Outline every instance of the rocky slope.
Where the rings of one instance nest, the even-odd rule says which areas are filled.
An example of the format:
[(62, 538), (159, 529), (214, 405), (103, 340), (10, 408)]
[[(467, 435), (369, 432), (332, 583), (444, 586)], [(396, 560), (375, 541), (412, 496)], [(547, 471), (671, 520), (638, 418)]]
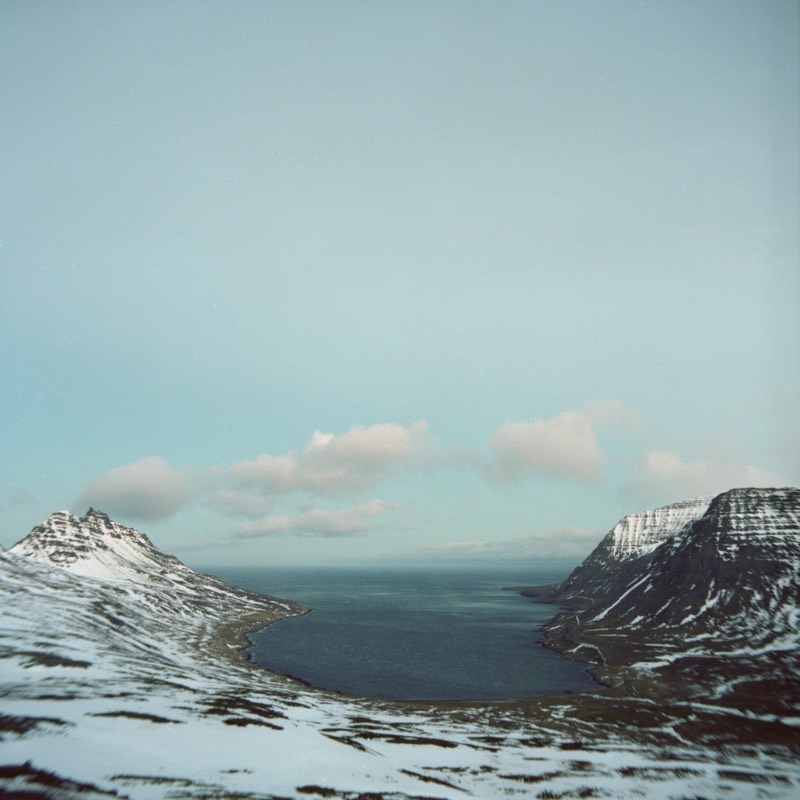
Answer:
[(549, 645), (573, 655), (601, 661), (599, 676), (612, 684), (657, 668), (675, 684), (682, 682), (718, 697), (735, 691), (748, 707), (771, 708), (779, 713), (796, 712), (800, 694), (797, 672), (800, 662), (800, 493), (797, 489), (735, 489), (710, 499), (704, 498), (625, 518), (607, 535), (592, 554), (561, 585), (538, 592), (541, 598), (573, 606), (574, 611), (560, 615), (546, 627)]
[(620, 593), (620, 587), (640, 575), (643, 566), (659, 547), (688, 525), (692, 524), (705, 513), (713, 498), (701, 497), (692, 500), (652, 510), (631, 514), (623, 518), (604, 538), (597, 547), (572, 573), (563, 583), (556, 587), (549, 587), (548, 597), (554, 601), (564, 602), (576, 607), (595, 605), (605, 600), (616, 600)]
[(302, 607), (297, 604), (245, 591), (224, 583), (213, 576), (200, 574), (185, 565), (176, 558), (157, 549), (144, 533), (113, 521), (105, 514), (90, 508), (84, 516), (79, 518), (68, 511), (56, 512), (10, 549), (9, 553), (34, 561), (57, 566), (73, 574), (115, 583), (118, 587), (133, 586), (146, 593), (152, 602), (161, 607), (166, 603), (171, 611), (187, 610), (193, 613), (200, 610), (214, 618), (229, 619), (233, 614), (264, 612), (273, 619), (302, 612)]
[(293, 604), (244, 592), (197, 573), (159, 550), (142, 534), (92, 511), (80, 519), (65, 511), (55, 514), (0, 559), (0, 795), (43, 798), (188, 798), (398, 800), (405, 798), (519, 797), (790, 798), (800, 785), (795, 713), (743, 711), (728, 696), (702, 703), (621, 689), (497, 704), (400, 705), (347, 698), (313, 690), (268, 673), (235, 654), (229, 633), (302, 610)]

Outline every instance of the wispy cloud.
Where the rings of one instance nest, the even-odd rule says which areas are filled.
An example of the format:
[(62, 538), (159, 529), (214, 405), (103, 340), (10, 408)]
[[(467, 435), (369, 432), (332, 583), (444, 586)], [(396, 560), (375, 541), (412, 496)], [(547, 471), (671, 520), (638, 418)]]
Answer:
[[(327, 508), (324, 499), (350, 497), (353, 504), (364, 499), (365, 492), (400, 470), (466, 468), (492, 479), (518, 479), (529, 474), (593, 483), (602, 477), (606, 455), (597, 435), (638, 430), (638, 412), (615, 402), (588, 404), (581, 411), (567, 411), (554, 417), (506, 422), (490, 434), (486, 450), (454, 450), (439, 446), (430, 436), (427, 423), (420, 421), (408, 426), (392, 422), (370, 425), (355, 425), (340, 435), (315, 430), (302, 450), (275, 454), (265, 452), (251, 460), (204, 470), (178, 470), (157, 456), (111, 470), (90, 483), (80, 497), (81, 505), (94, 505), (126, 519), (152, 521), (171, 517), (186, 503), (196, 500), (207, 509), (240, 521), (233, 534), (240, 539), (280, 535), (339, 537), (361, 535), (385, 524), (381, 518), (391, 506), (384, 501), (370, 500), (343, 510)], [(303, 501), (314, 507), (310, 510), (287, 511), (287, 503)], [(532, 547), (542, 543), (534, 537), (526, 541)]]
[(652, 449), (644, 452), (640, 460), (640, 471), (638, 479), (629, 489), (629, 493), (648, 501), (665, 502), (701, 495), (714, 495), (732, 488), (745, 486), (764, 487), (781, 486), (787, 483), (780, 475), (752, 465), (742, 465), (729, 462), (705, 460), (687, 463), (677, 453), (665, 450)]
[(86, 488), (78, 500), (78, 507), (95, 506), (113, 514), (126, 518), (151, 522), (173, 516), (191, 496), (187, 480), (182, 472), (169, 466), (165, 460), (159, 457), (149, 457), (132, 464), (113, 469), (91, 482)]
[(495, 430), (489, 438), (489, 447), (496, 461), (489, 467), (505, 477), (517, 477), (526, 472), (531, 472), (583, 481), (596, 481), (601, 476), (606, 456), (596, 437), (589, 414), (582, 412), (565, 412), (553, 418), (507, 422)]
[(351, 531), (360, 532), (369, 528), (338, 511), (322, 511), (291, 515), (274, 512), (293, 495), (302, 494), (311, 497), (348, 493), (357, 496), (400, 469), (467, 468), (493, 478), (516, 478), (532, 473), (582, 481), (596, 481), (602, 473), (606, 455), (596, 436), (596, 429), (634, 427), (638, 424), (638, 413), (616, 402), (587, 405), (582, 411), (561, 413), (557, 417), (505, 422), (490, 435), (487, 451), (441, 448), (432, 440), (425, 420), (407, 426), (392, 422), (369, 425), (354, 425), (341, 435), (315, 430), (302, 450), (275, 454), (263, 453), (251, 460), (204, 470), (178, 470), (159, 457), (150, 457), (105, 473), (90, 483), (79, 498), (79, 505), (94, 505), (127, 519), (153, 521), (170, 517), (189, 501), (196, 499), (206, 508), (224, 515), (249, 520), (237, 529), (239, 535), (269, 535), (294, 531), (318, 535), (345, 535)]
[(237, 528), (237, 535), (250, 536), (292, 533), (307, 535), (344, 536), (366, 532), (375, 526), (366, 522), (390, 507), (375, 500), (346, 511), (315, 510), (296, 515), (269, 514), (277, 504), (296, 492), (317, 496), (338, 491), (362, 492), (398, 468), (419, 462), (431, 453), (427, 424), (421, 421), (408, 426), (388, 422), (369, 426), (355, 425), (340, 436), (315, 430), (303, 451), (274, 455), (265, 453), (250, 461), (242, 461), (229, 468), (217, 467), (203, 471), (174, 469), (161, 457), (151, 457), (113, 469), (91, 482), (78, 499), (78, 506), (92, 505), (126, 519), (152, 521), (170, 517), (191, 500), (198, 499), (204, 507), (222, 514), (251, 520)]
[(16, 508), (35, 507), (39, 499), (31, 492), (23, 487), (15, 486), (8, 486), (0, 496), (0, 508), (11, 509)]
[(376, 499), (353, 507), (341, 510), (313, 509), (296, 514), (269, 515), (260, 519), (238, 525), (235, 531), (236, 538), (258, 538), (282, 535), (308, 536), (329, 538), (359, 536), (381, 527), (378, 519), (388, 511), (397, 509), (397, 506)]

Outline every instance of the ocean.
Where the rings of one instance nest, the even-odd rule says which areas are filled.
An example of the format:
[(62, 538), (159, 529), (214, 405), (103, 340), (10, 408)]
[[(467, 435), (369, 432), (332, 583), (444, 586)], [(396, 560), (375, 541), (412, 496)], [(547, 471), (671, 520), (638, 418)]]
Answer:
[(356, 696), (395, 700), (497, 700), (598, 688), (587, 672), (590, 665), (572, 662), (543, 647), (540, 628), (560, 610), (555, 606), (535, 603), (506, 587), (556, 583), (566, 577), (572, 565), (541, 563), (536, 565), (465, 569), (267, 568), (214, 569), (214, 574), (239, 587), (296, 601), (312, 609), (310, 614), (281, 621), (250, 635), (249, 657), (269, 670), (298, 678), (314, 686)]

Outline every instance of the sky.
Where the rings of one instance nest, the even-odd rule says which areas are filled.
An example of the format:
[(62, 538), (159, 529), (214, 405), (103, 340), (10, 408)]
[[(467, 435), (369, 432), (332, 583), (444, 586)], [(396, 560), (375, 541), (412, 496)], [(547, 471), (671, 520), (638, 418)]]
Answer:
[(357, 2), (2, 0), (0, 7), (0, 380), (4, 409), (0, 455), (0, 544), (8, 548), (54, 510), (100, 508), (192, 565), (307, 565), (325, 563), (474, 563), (562, 558), (579, 562), (624, 514), (739, 486), (800, 485), (800, 12), (796, 1), (769, 1)]

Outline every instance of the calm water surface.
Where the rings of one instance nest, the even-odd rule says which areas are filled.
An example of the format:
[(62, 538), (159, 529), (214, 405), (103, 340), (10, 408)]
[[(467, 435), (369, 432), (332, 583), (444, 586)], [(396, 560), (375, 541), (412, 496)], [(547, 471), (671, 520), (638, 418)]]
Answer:
[(326, 568), (217, 569), (213, 572), (224, 580), (247, 589), (293, 600), (313, 609), (311, 614), (278, 622), (250, 636), (253, 645), (249, 652), (254, 661), (273, 671), (299, 678), (315, 686), (354, 695), (396, 700), (501, 699), (598, 688), (586, 671), (589, 665), (569, 661), (542, 647), (539, 628), (553, 617), (559, 608), (533, 602), (504, 587), (558, 582), (568, 575), (571, 566), (539, 566), (522, 569), (444, 570), (425, 569), (381, 570)]

